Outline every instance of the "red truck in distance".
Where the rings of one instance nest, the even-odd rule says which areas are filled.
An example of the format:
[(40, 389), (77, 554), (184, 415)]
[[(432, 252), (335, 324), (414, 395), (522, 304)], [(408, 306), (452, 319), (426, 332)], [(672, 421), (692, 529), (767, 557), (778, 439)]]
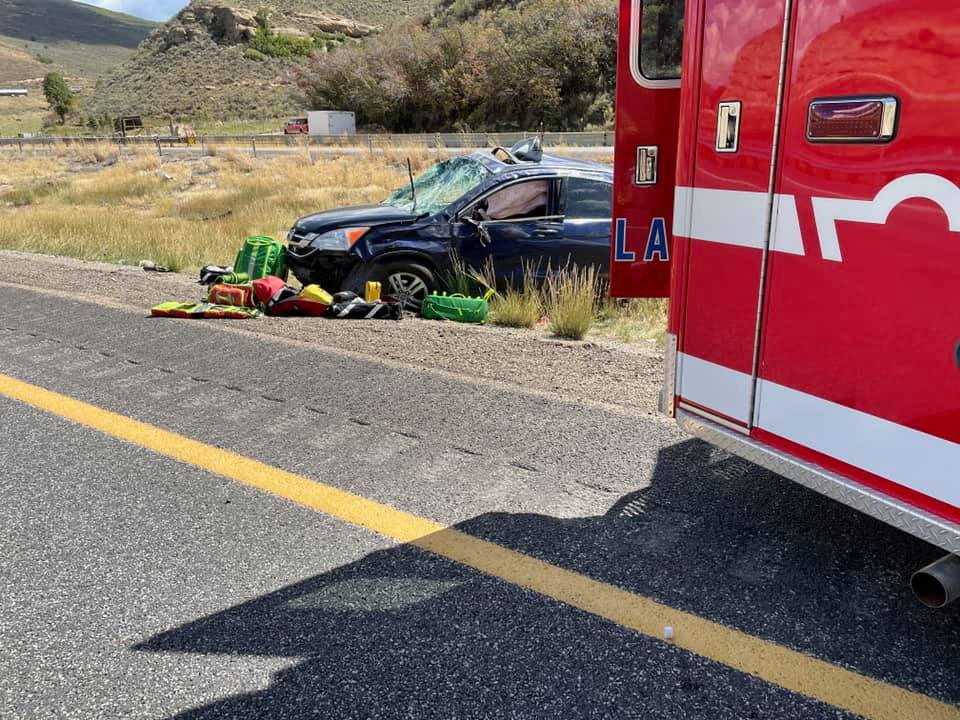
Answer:
[(284, 128), (284, 134), (290, 135), (291, 134), (309, 134), (309, 124), (307, 118), (294, 118), (289, 120), (288, 120)]

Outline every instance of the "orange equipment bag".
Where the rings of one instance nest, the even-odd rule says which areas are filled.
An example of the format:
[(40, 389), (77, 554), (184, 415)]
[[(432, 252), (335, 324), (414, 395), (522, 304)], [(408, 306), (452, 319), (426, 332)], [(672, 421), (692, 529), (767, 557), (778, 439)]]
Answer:
[(214, 304), (241, 307), (255, 307), (253, 289), (251, 285), (241, 285), (215, 284), (210, 287), (207, 296), (207, 301)]

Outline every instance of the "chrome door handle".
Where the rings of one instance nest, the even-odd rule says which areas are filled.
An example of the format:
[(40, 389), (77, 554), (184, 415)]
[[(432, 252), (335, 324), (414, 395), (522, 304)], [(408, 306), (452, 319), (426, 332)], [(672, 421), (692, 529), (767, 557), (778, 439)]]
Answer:
[(653, 145), (649, 146), (637, 146), (637, 158), (634, 183), (639, 186), (656, 184), (658, 180), (658, 159), (659, 151), (658, 146)]
[(716, 145), (716, 151), (722, 153), (736, 153), (739, 148), (742, 103), (738, 101), (721, 102), (718, 109), (718, 115)]

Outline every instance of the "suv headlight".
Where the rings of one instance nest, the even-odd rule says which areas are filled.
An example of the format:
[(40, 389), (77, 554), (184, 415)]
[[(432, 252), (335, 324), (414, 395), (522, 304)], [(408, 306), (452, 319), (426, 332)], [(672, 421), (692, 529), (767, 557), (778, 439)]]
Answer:
[(304, 245), (308, 244), (318, 250), (323, 250), (347, 252), (356, 244), (370, 228), (366, 227), (356, 227), (354, 228), (343, 228), (320, 234), (316, 233), (311, 233), (304, 236), (303, 241)]

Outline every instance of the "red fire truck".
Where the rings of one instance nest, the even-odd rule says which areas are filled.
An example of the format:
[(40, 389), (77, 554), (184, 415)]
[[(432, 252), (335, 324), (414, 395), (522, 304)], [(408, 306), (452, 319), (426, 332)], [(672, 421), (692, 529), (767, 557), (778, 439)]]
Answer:
[(621, 0), (612, 292), (622, 296), (663, 296), (668, 264), (670, 309), (662, 409), (688, 431), (942, 548), (950, 554), (914, 576), (914, 590), (928, 605), (941, 606), (960, 596), (960, 118), (960, 84), (955, 73), (960, 52), (960, 4), (934, 0)]

